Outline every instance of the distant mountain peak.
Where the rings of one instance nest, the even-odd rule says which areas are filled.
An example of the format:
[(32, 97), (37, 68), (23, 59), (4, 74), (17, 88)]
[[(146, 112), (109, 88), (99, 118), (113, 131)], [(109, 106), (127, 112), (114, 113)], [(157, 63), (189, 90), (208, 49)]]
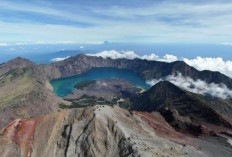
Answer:
[(151, 89), (157, 87), (170, 88), (179, 88), (172, 83), (168, 81), (164, 80), (165, 81), (161, 81), (154, 85)]
[(154, 94), (159, 93), (163, 95), (161, 96), (168, 96), (172, 95), (179, 96), (177, 95), (182, 94), (186, 92), (172, 83), (168, 81), (161, 81), (159, 82), (150, 88), (147, 92), (148, 93), (154, 93), (152, 94), (156, 93)]
[(13, 69), (20, 68), (30, 67), (35, 66), (35, 64), (29, 60), (21, 57), (16, 57), (18, 58), (15, 58), (7, 62), (0, 65), (0, 75), (4, 74), (4, 73), (9, 71)]
[(19, 57), (17, 57), (13, 59), (8, 62), (28, 62), (33, 63), (31, 61), (25, 58)]

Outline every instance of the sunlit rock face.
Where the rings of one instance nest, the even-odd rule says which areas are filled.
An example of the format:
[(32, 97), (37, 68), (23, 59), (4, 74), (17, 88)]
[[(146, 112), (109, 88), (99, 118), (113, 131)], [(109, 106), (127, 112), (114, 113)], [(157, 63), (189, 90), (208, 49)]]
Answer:
[(29, 120), (23, 120), (19, 119), (14, 121), (10, 124), (1, 132), (0, 141), (0, 153), (2, 157), (17, 156), (54, 156), (58, 157), (69, 156), (148, 156), (160, 156), (164, 155), (179, 156), (208, 156), (193, 146), (193, 140), (177, 132), (162, 120), (159, 119), (160, 115), (157, 113), (152, 114), (136, 112), (132, 113), (118, 107), (102, 106), (96, 106), (83, 109), (64, 110), (50, 115)]

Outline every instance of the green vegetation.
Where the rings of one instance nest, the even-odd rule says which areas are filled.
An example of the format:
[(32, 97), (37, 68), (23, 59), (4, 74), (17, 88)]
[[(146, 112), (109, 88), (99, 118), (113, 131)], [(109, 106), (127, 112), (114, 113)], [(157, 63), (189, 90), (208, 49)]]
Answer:
[(82, 90), (86, 87), (96, 82), (96, 80), (86, 80), (82, 81), (78, 83), (75, 85), (73, 86), (76, 88)]
[[(79, 99), (71, 100), (72, 103), (71, 105), (59, 104), (59, 107), (62, 109), (68, 109), (77, 108), (81, 108), (89, 106), (100, 105), (110, 105), (110, 106), (118, 104), (117, 103), (119, 99), (120, 101), (120, 97), (115, 97), (110, 101), (107, 100), (102, 97), (98, 98), (94, 96), (84, 95), (82, 95)], [(121, 101), (118, 103), (120, 107), (125, 109), (130, 110), (131, 106), (131, 102), (129, 98), (122, 101)], [(69, 101), (71, 101), (70, 100), (66, 100)]]
[(118, 97), (114, 97), (112, 100), (112, 101), (115, 105), (119, 99), (120, 101), (120, 97), (116, 96)]
[(0, 76), (0, 108), (4, 108), (6, 105), (8, 106), (18, 100), (22, 98), (31, 91), (33, 87), (33, 83), (32, 72), (31, 68), (25, 68), (21, 69), (14, 69)]
[(9, 82), (14, 80), (18, 78), (18, 77), (22, 77), (26, 75), (31, 69), (32, 68), (26, 68), (20, 69), (16, 68), (18, 69), (13, 69), (0, 76), (0, 87), (8, 83)]
[(127, 109), (125, 110), (130, 110), (132, 102), (131, 104), (131, 102), (129, 98), (127, 99), (123, 100), (125, 101), (119, 102), (119, 106), (122, 108)]

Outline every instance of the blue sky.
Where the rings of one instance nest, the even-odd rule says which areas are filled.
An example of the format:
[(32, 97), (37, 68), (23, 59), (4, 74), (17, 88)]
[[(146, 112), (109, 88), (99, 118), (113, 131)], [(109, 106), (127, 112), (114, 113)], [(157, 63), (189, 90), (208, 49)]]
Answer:
[(32, 0), (28, 1), (22, 0), (0, 0), (0, 39), (1, 45), (8, 43), (59, 43), (68, 42), (72, 43), (99, 42), (103, 41), (122, 42), (163, 43), (232, 43), (232, 2), (219, 0), (188, 0), (183, 1), (179, 0), (116, 0), (39, 0)]

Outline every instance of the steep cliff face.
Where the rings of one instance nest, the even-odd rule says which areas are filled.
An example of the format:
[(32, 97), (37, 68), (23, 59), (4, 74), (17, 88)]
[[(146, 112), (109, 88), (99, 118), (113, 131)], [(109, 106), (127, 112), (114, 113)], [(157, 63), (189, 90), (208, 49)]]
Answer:
[[(196, 149), (191, 140), (175, 131), (166, 124), (157, 119), (153, 121), (152, 125), (145, 119), (143, 113), (131, 113), (116, 106), (115, 107), (103, 106), (96, 106), (92, 108), (68, 110), (62, 110), (61, 112), (38, 118), (29, 120), (15, 120), (1, 132), (0, 139), (0, 156), (6, 157), (13, 156), (25, 157), (30, 156), (34, 157), (43, 156), (55, 157), (72, 156), (102, 156), (116, 156), (163, 156), (208, 156), (201, 151)], [(156, 134), (156, 130), (154, 128), (164, 129), (169, 128), (168, 134), (164, 133), (161, 131)]]

